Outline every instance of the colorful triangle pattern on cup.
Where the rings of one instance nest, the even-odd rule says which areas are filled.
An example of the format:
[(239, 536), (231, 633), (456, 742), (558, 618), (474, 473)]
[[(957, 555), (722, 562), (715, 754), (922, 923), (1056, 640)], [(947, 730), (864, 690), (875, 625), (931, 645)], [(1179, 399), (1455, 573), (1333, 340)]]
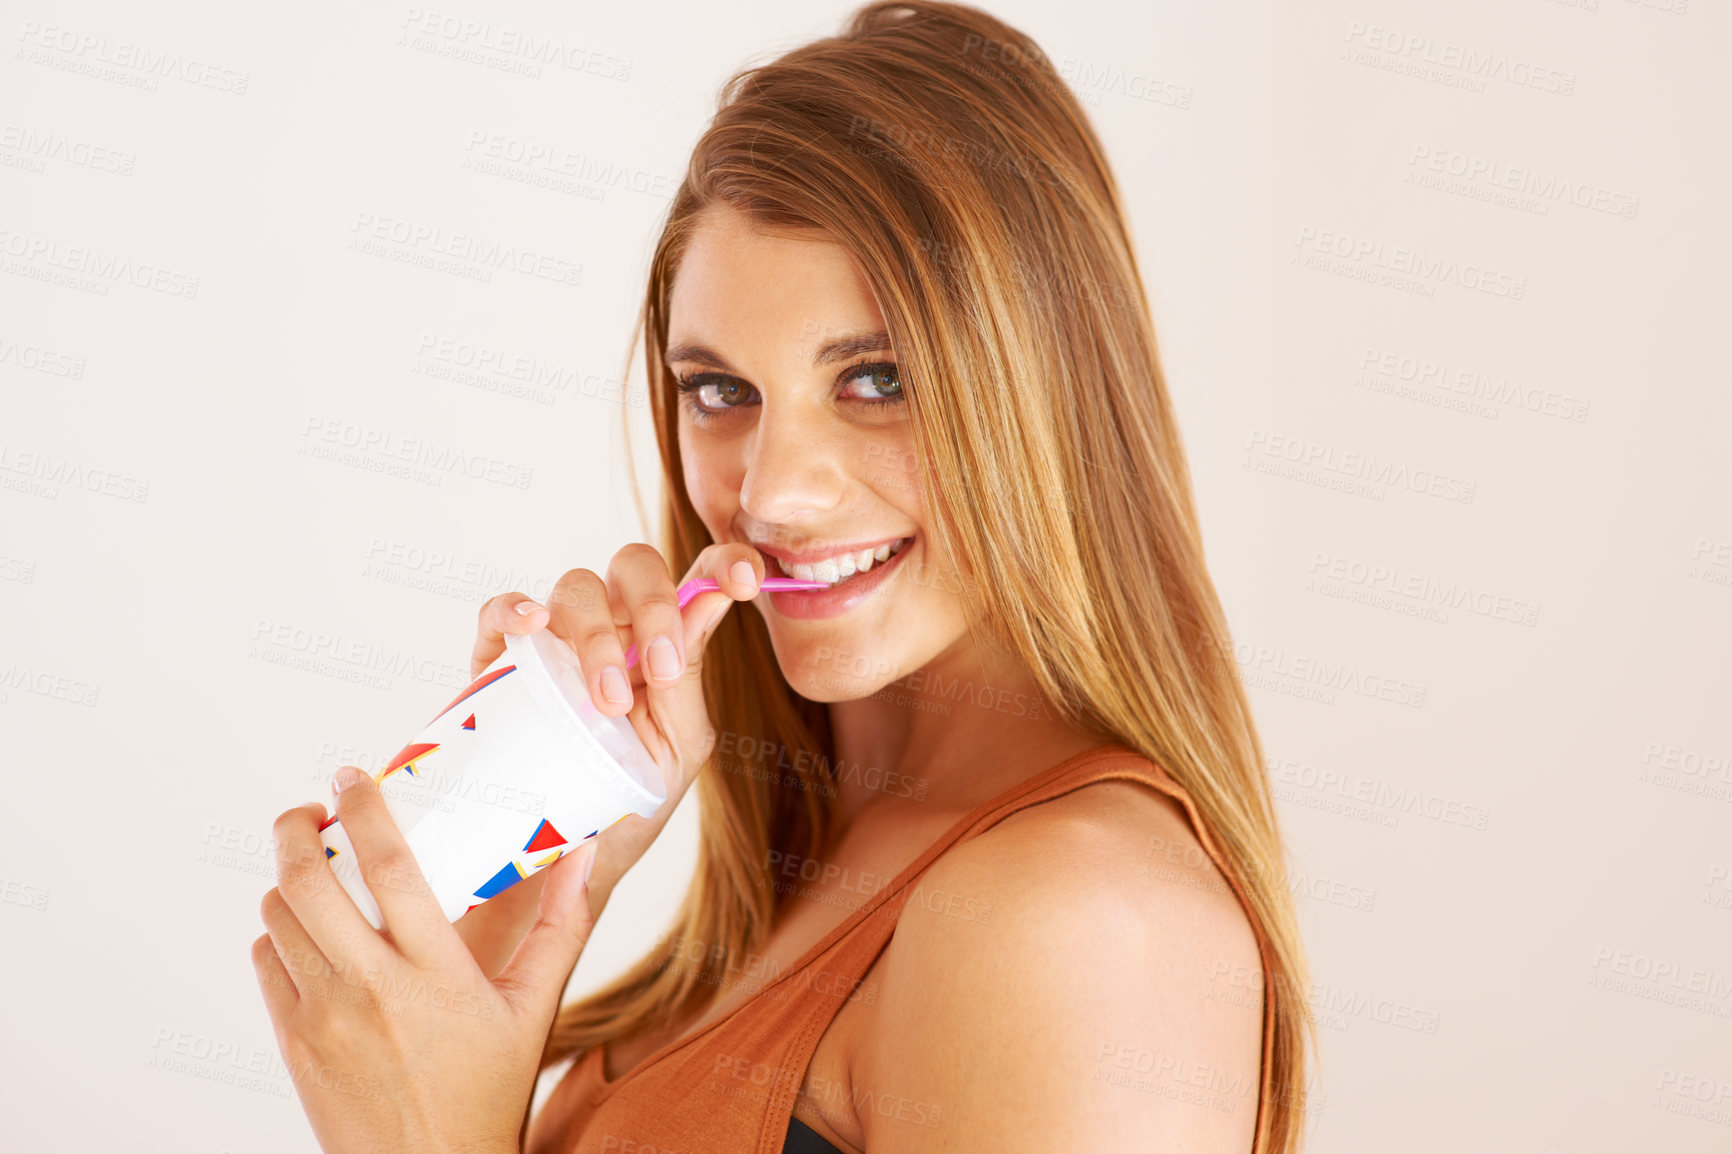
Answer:
[(526, 854), (538, 852), (567, 844), (567, 840), (544, 817), (521, 852)]

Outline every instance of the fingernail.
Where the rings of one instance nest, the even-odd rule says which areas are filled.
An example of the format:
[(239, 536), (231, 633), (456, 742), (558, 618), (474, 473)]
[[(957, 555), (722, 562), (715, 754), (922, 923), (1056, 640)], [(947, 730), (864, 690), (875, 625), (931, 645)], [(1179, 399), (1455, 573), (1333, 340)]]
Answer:
[(749, 562), (742, 560), (734, 563), (730, 569), (730, 576), (736, 581), (756, 588), (756, 579), (755, 570)]
[(518, 614), (526, 617), (534, 613), (543, 607), (531, 600), (525, 600), (518, 603), (515, 607)]
[(333, 784), (336, 792), (340, 793), (359, 783), (367, 777), (361, 770), (352, 766), (342, 766), (336, 773)]
[(628, 704), (631, 700), (631, 691), (622, 670), (617, 666), (609, 665), (603, 669), (600, 680), (603, 694), (607, 701), (614, 704)]
[(660, 680), (666, 681), (676, 679), (681, 671), (678, 653), (669, 639), (664, 636), (659, 636), (650, 643), (647, 652), (649, 669), (653, 676)]
[(599, 851), (592, 841), (592, 847), (589, 858), (584, 868), (583, 879), (586, 886), (595, 864), (595, 859)]

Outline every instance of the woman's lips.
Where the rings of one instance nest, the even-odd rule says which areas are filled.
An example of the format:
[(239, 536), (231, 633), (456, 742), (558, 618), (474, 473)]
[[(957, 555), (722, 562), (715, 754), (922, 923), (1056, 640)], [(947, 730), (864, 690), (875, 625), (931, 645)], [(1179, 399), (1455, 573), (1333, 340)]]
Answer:
[(917, 536), (898, 552), (863, 574), (857, 574), (826, 589), (773, 591), (768, 594), (773, 608), (785, 617), (803, 620), (829, 618), (848, 612), (882, 585), (918, 543)]

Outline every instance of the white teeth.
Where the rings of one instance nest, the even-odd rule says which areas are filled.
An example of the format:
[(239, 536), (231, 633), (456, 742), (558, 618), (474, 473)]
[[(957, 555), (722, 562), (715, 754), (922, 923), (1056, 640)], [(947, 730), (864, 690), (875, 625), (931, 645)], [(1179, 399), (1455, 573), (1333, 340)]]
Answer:
[(904, 549), (911, 538), (903, 538), (893, 543), (851, 553), (844, 553), (815, 563), (787, 565), (778, 560), (776, 565), (786, 575), (802, 581), (819, 581), (828, 584), (835, 584), (856, 574), (869, 571), (875, 563), (882, 562)]

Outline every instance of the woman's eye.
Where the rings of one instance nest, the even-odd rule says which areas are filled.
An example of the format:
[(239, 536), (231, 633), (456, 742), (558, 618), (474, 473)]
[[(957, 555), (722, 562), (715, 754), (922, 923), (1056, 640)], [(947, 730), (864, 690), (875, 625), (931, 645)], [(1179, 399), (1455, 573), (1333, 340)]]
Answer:
[(700, 404), (708, 408), (726, 408), (737, 407), (749, 400), (751, 387), (739, 381), (724, 381), (719, 383), (706, 384), (699, 387), (696, 393)]
[[(700, 372), (677, 378), (677, 386), (694, 418), (701, 421), (738, 409), (761, 403), (755, 388), (750, 384), (725, 374), (714, 372)], [(903, 387), (894, 362), (863, 363), (846, 371), (837, 379), (843, 387), (840, 397), (857, 405), (872, 407), (900, 404), (904, 401)]]
[(755, 391), (749, 384), (721, 374), (711, 373), (697, 373), (678, 379), (678, 390), (687, 397), (695, 415), (701, 417), (717, 415), (730, 409), (742, 407), (750, 403)]
[(895, 400), (901, 396), (902, 388), (895, 365), (886, 364), (865, 366), (848, 381), (847, 388), (855, 391), (846, 394), (855, 399), (872, 401)]

